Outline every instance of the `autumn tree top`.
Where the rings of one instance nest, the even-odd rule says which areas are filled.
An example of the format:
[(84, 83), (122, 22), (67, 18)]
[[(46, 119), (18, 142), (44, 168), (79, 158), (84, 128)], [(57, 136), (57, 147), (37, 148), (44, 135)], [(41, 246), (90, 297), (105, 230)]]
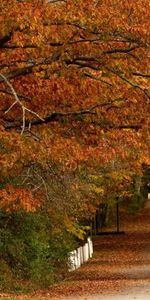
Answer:
[(46, 166), (51, 158), (62, 165), (75, 167), (79, 163), (95, 159), (100, 163), (107, 162), (117, 158), (124, 159), (135, 159), (149, 163), (150, 81), (149, 57), (150, 45), (150, 5), (148, 0), (125, 1), (121, 0), (107, 0), (81, 1), (77, 0), (23, 1), (16, 0), (10, 1), (0, 0), (2, 10), (0, 25), (1, 30), (0, 37), (0, 111), (2, 154), (2, 177), (11, 172), (21, 170), (30, 163), (36, 161)]

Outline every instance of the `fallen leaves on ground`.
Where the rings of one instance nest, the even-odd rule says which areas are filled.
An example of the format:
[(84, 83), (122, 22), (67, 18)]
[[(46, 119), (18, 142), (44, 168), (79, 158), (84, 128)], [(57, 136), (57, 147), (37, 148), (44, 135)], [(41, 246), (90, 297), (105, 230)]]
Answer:
[[(130, 215), (123, 218), (123, 227), (125, 234), (116, 235), (98, 236), (94, 238), (94, 257), (87, 263), (77, 270), (70, 273), (65, 281), (60, 284), (55, 285), (47, 289), (36, 292), (31, 295), (21, 295), (17, 298), (35, 298), (55, 300), (56, 299), (66, 299), (69, 297), (85, 296), (99, 294), (114, 294), (121, 291), (135, 287), (148, 288), (150, 287), (150, 219), (150, 209), (144, 209), (140, 212), (133, 216)], [(7, 294), (1, 294), (0, 297), (11, 297)]]

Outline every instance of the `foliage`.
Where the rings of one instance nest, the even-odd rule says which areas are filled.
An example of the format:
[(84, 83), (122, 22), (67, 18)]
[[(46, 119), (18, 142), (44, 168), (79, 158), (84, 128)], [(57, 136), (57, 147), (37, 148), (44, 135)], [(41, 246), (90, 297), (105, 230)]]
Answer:
[[(150, 4), (145, 0), (139, 0), (134, 3), (122, 1), (104, 1), (93, 2), (83, 1), (69, 1), (57, 3), (38, 1), (1, 1), (2, 9), (0, 45), (1, 49), (1, 99), (2, 161), (3, 172), (10, 172), (16, 168), (16, 172), (25, 165), (32, 161), (38, 160), (45, 161), (51, 157), (64, 166), (75, 166), (79, 163), (91, 159), (97, 159), (101, 163), (111, 160), (117, 155), (122, 158), (126, 158), (131, 151), (141, 159), (148, 161), (149, 119), (149, 35), (148, 30), (149, 18), (148, 13)], [(18, 132), (20, 128), (25, 137), (20, 137)]]
[[(149, 153), (150, 149), (150, 122), (149, 113), (150, 109), (149, 30), (150, 23), (149, 10), (149, 4), (147, 0), (128, 1), (121, 0), (83, 1), (79, 0), (55, 1), (31, 0), (25, 1), (11, 0), (0, 0), (2, 10), (0, 22), (0, 170), (0, 207), (9, 220), (14, 216), (14, 224), (21, 216), (23, 210), (23, 221), (26, 225), (29, 217), (30, 231), (30, 246), (36, 257), (28, 264), (28, 253), (25, 247), (25, 238), (22, 230), (19, 237), (9, 226), (2, 226), (3, 235), (9, 245), (14, 264), (13, 269), (19, 276), (23, 276), (26, 267), (29, 278), (37, 277), (37, 269), (41, 275), (43, 269), (47, 273), (45, 257), (47, 246), (52, 241), (52, 253), (58, 257), (67, 252), (65, 240), (83, 238), (87, 227), (81, 227), (83, 219), (87, 220), (94, 214), (98, 206), (102, 203), (112, 204), (118, 194), (128, 202), (131, 195), (129, 188), (132, 183), (134, 176), (141, 176), (141, 169), (143, 165), (150, 165)], [(46, 233), (36, 249), (37, 242), (43, 232), (43, 226), (47, 230), (47, 226), (43, 219), (45, 216), (56, 235)], [(20, 251), (18, 255), (14, 244), (14, 239), (18, 243)], [(41, 227), (37, 230), (35, 225), (38, 219)], [(9, 263), (6, 262), (6, 274), (10, 269)], [(50, 272), (54, 272), (50, 256)], [(19, 275), (19, 263), (23, 273)], [(63, 249), (61, 255), (60, 246), (63, 242)], [(42, 211), (40, 217), (38, 211)]]
[[(69, 234), (64, 230), (66, 229), (60, 227), (56, 234), (52, 224), (52, 218), (47, 216), (42, 213), (26, 213), (25, 211), (9, 212), (9, 213), (1, 211), (0, 214), (0, 234), (1, 238), (0, 243), (0, 259), (1, 263), (0, 280), (1, 289), (19, 289), (19, 285), (18, 282), (20, 282), (20, 290), (22, 287), (22, 279), (25, 283), (30, 280), (34, 286), (42, 287), (46, 286), (63, 277), (67, 269), (67, 264), (68, 252), (75, 247), (75, 243)], [(63, 265), (63, 271), (61, 270)]]
[[(125, 161), (134, 164), (135, 170), (139, 169), (142, 163), (149, 164), (149, 99), (150, 95), (149, 78), (149, 35), (147, 30), (149, 22), (148, 12), (149, 5), (146, 0), (139, 0), (134, 3), (122, 1), (102, 1), (95, 2), (81, 1), (63, 1), (56, 3), (44, 1), (1, 1), (2, 9), (0, 43), (1, 52), (0, 57), (1, 64), (0, 83), (0, 124), (1, 128), (0, 139), (1, 166), (0, 171), (2, 183), (7, 176), (15, 176), (22, 175), (27, 184), (29, 176), (34, 175), (28, 186), (21, 183), (16, 189), (13, 184), (3, 187), (1, 199), (1, 208), (10, 204), (16, 208), (20, 206), (27, 210), (37, 209), (40, 204), (38, 199), (44, 200), (48, 197), (45, 185), (45, 179), (41, 174), (41, 170), (50, 170), (52, 160), (61, 170), (76, 169), (79, 164), (91, 165), (96, 162), (100, 166), (117, 161)], [(17, 204), (14, 194), (18, 194)], [(35, 177), (39, 184), (35, 186)]]

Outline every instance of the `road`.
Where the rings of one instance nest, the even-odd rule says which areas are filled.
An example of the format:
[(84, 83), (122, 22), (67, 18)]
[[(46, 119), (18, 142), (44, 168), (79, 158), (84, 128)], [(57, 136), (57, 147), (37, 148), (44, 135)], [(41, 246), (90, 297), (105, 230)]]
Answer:
[(122, 221), (125, 234), (117, 235), (98, 236), (94, 238), (94, 254), (93, 258), (79, 269), (70, 273), (66, 281), (47, 290), (42, 296), (48, 299), (79, 300), (126, 300), (135, 299), (140, 300), (144, 299), (145, 300), (150, 299), (150, 209), (147, 205), (144, 209), (134, 216), (127, 216)]

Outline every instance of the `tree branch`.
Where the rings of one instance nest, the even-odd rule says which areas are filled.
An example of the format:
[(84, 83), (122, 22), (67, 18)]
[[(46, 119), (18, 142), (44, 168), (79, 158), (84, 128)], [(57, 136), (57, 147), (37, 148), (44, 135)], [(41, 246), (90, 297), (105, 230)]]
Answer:
[[(18, 97), (28, 101), (31, 101), (31, 98), (28, 97), (21, 94), (18, 94), (17, 92)], [(0, 93), (11, 95), (12, 95), (14, 94), (10, 91), (2, 89), (0, 89)]]
[[(67, 60), (65, 61), (66, 65), (77, 65), (81, 68), (88, 68), (98, 71), (100, 70), (100, 66), (99, 68), (98, 66), (85, 62), (88, 61), (88, 59), (85, 59), (85, 61), (83, 61), (79, 58), (78, 60), (77, 58), (73, 60)], [(89, 63), (91, 61), (89, 58)]]
[(142, 72), (135, 72), (131, 73), (135, 76), (136, 76), (148, 78), (150, 78), (150, 74), (140, 73)]
[(144, 93), (150, 100), (150, 93), (149, 89), (146, 88), (135, 82), (133, 82), (129, 79), (127, 78), (123, 75), (122, 75), (120, 71), (116, 70), (113, 68), (109, 67), (105, 67), (105, 68), (113, 73), (119, 77), (124, 81), (133, 87), (138, 89), (144, 92)]
[(6, 43), (11, 40), (12, 34), (12, 32), (9, 33), (1, 37), (0, 38), (0, 48), (2, 48), (5, 44)]
[(4, 81), (6, 82), (6, 80), (4, 80), (4, 78), (8, 80), (16, 78), (20, 76), (22, 76), (32, 73), (33, 68), (33, 64), (32, 66), (28, 66), (23, 68), (19, 68), (16, 70), (11, 71), (7, 73), (5, 73), (3, 77), (1, 75), (0, 82), (0, 83)]
[[(97, 115), (97, 112), (94, 110), (104, 107), (111, 107), (112, 105), (113, 104), (120, 101), (125, 101), (126, 99), (119, 98), (112, 101), (109, 101), (101, 103), (96, 103), (91, 106), (88, 108), (79, 110), (79, 111), (61, 112), (53, 112), (48, 115), (44, 118), (42, 118), (38, 117), (38, 119), (30, 120), (32, 121), (26, 120), (26, 127), (29, 126), (35, 126), (43, 124), (47, 124), (54, 121), (58, 121), (65, 117), (73, 117), (81, 115)], [(6, 129), (19, 128), (21, 127), (21, 123), (19, 122), (16, 123), (12, 121), (11, 123), (5, 125), (5, 127)]]
[(119, 130), (124, 129), (138, 130), (142, 129), (142, 125), (140, 124), (103, 124), (103, 122), (100, 123), (95, 121), (92, 121), (92, 124), (99, 126), (103, 129), (109, 130), (110, 129), (116, 130), (119, 129)]
[[(42, 61), (38, 62), (34, 61), (29, 64), (29, 62), (28, 61), (28, 65), (22, 68), (19, 68), (17, 69), (4, 74), (4, 76), (7, 80), (14, 79), (20, 76), (25, 76), (32, 73), (33, 72), (33, 68), (36, 67), (44, 65), (49, 65), (56, 61), (60, 59), (61, 54), (60, 52), (56, 52), (49, 58), (44, 58)], [(1, 77), (0, 79), (0, 83), (4, 81), (5, 81), (4, 78)]]
[(110, 83), (105, 80), (102, 79), (91, 74), (86, 72), (87, 73), (84, 73), (82, 74), (86, 77), (88, 77), (97, 81), (99, 81), (110, 86), (111, 87), (114, 85)]
[(38, 48), (38, 46), (34, 44), (28, 44), (20, 46), (15, 44), (8, 44), (10, 45), (6, 44), (5, 46), (5, 44), (1, 46), (1, 48), (6, 49), (12, 49), (10, 50), (17, 49), (31, 49)]
[(61, 2), (66, 2), (66, 0), (46, 0), (46, 4), (47, 3), (51, 4)]
[(103, 54), (110, 54), (121, 53), (125, 53), (125, 54), (130, 52), (140, 47), (137, 46), (134, 46), (130, 48), (116, 48), (109, 50), (103, 51)]
[(45, 120), (41, 118), (38, 114), (31, 110), (25, 107), (22, 103), (18, 97), (18, 96), (15, 90), (12, 85), (4, 75), (0, 73), (0, 76), (8, 86), (10, 89), (15, 99), (15, 100), (12, 104), (5, 112), (6, 115), (16, 104), (19, 104), (21, 106), (22, 112), (22, 128), (21, 133), (22, 135), (25, 129), (26, 124), (25, 123), (25, 117), (26, 111), (27, 111), (32, 114), (36, 116), (42, 121)]

